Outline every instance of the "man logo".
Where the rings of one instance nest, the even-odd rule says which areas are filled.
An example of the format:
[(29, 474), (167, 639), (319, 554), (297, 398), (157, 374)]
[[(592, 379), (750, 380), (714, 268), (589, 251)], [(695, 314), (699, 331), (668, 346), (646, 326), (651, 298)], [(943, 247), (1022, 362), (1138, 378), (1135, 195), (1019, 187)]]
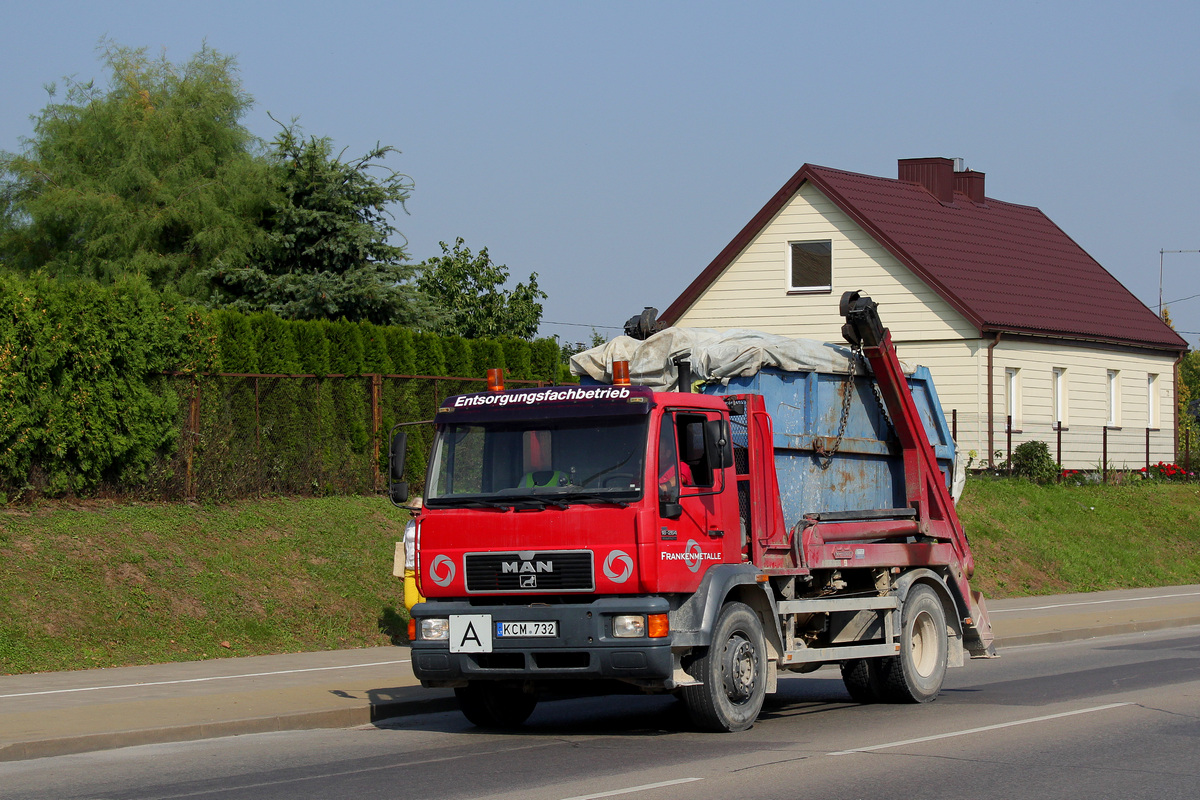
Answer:
[[(631, 577), (633, 570), (633, 562), (630, 556), (621, 550), (612, 550), (606, 558), (603, 564), (603, 573), (614, 583), (623, 583)], [(620, 565), (620, 573), (614, 568)]]
[[(443, 554), (434, 559), (430, 567), (429, 574), (430, 579), (437, 585), (441, 587), (446, 587), (451, 583), (455, 576), (456, 571), (454, 562), (447, 556)], [(441, 573), (444, 565), (444, 575)]]
[(702, 559), (702, 552), (698, 543), (693, 539), (689, 539), (684, 555), (684, 561), (689, 570), (693, 572), (697, 572)]
[(525, 561), (501, 562), (501, 574), (515, 573), (522, 574), (531, 573), (554, 572), (553, 561)]

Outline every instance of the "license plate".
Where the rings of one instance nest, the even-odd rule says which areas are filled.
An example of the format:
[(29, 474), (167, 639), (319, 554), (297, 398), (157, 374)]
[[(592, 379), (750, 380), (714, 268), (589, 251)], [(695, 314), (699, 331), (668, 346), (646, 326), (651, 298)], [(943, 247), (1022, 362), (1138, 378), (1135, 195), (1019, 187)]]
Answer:
[(557, 637), (557, 621), (509, 621), (509, 622), (495, 622), (496, 637), (500, 638), (507, 637)]

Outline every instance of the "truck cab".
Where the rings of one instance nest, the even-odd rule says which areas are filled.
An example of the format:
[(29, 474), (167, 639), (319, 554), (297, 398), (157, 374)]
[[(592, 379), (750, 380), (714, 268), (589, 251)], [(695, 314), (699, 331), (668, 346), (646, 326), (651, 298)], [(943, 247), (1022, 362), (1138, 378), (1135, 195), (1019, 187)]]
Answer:
[(416, 675), (429, 685), (457, 686), (475, 679), (563, 680), (609, 678), (645, 687), (673, 688), (677, 666), (668, 619), (683, 597), (695, 591), (708, 565), (743, 563), (747, 557), (737, 498), (728, 407), (723, 399), (690, 394), (656, 393), (642, 386), (526, 389), (449, 398), (438, 411), (424, 507), (416, 522), (416, 570), (424, 603), (411, 609), (416, 625), (412, 660)]

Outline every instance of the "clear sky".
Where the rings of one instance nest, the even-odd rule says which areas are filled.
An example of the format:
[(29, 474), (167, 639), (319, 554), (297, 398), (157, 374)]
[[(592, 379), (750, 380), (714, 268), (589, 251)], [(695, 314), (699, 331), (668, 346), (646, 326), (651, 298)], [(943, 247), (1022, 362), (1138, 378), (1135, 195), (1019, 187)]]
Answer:
[[(547, 294), (542, 333), (587, 342), (592, 324), (609, 336), (644, 305), (666, 308), (803, 162), (894, 178), (898, 157), (961, 156), (968, 167), (987, 173), (987, 194), (1001, 200), (1039, 207), (1152, 309), (1158, 305), (1160, 250), (1200, 250), (1200, 3), (1190, 2), (669, 2), (257, 2), (6, 1), (0, 29), (0, 150), (17, 150), (47, 98), (43, 86), (67, 76), (105, 79), (96, 51), (102, 36), (184, 62), (204, 44), (238, 59), (244, 86), (257, 102), (245, 124), (266, 139), (277, 129), (268, 117), (297, 118), (306, 133), (327, 136), (353, 156), (380, 142), (402, 150), (388, 164), (415, 179), (415, 192), (397, 221), (415, 261), (439, 253), (438, 242), (460, 236), (523, 279), (534, 271)], [(1193, 347), (1200, 332), (1200, 253), (1168, 253), (1163, 259), (1162, 297)]]

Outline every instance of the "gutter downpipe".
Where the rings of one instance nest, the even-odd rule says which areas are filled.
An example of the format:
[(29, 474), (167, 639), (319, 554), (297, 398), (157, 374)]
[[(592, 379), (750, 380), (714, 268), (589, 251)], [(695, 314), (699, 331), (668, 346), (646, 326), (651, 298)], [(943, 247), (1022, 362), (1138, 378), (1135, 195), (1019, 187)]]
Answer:
[(993, 351), (1000, 341), (1004, 331), (997, 331), (987, 351), (987, 369), (988, 373), (987, 380), (988, 406), (987, 414), (988, 426), (988, 461), (989, 467), (994, 467), (994, 455), (995, 451), (994, 440), (994, 388)]

